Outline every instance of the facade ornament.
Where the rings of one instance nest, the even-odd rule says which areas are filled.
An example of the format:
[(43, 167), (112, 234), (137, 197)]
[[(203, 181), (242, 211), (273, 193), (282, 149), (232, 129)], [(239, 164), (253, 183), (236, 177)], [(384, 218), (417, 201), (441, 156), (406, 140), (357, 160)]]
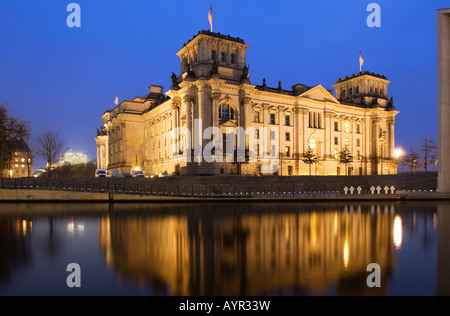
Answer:
[(212, 92), (211, 94), (211, 98), (216, 101), (218, 101), (220, 99), (221, 95), (221, 93), (219, 92)]
[(171, 79), (172, 81), (172, 85), (171, 90), (179, 90), (180, 88), (178, 84), (178, 77), (174, 74), (176, 73), (172, 73)]

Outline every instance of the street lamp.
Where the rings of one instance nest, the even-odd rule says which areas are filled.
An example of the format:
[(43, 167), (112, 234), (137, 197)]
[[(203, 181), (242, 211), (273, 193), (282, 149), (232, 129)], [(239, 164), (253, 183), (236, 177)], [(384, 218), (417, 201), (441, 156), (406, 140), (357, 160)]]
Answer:
[[(404, 150), (400, 148), (399, 148), (394, 151), (394, 157), (395, 157), (397, 161), (397, 166), (399, 163), (399, 159), (404, 156)], [(402, 167), (402, 174), (403, 172), (403, 165)]]

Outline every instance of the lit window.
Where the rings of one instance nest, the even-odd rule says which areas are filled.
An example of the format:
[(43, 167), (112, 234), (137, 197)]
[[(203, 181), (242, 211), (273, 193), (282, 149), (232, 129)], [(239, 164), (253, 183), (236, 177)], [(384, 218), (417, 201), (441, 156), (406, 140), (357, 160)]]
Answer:
[(25, 158), (23, 158), (22, 157), (21, 162), (25, 162)]
[(15, 158), (15, 162), (19, 162), (19, 159), (17, 158)]
[(338, 152), (338, 151), (336, 148), (334, 151), (334, 158), (337, 159), (338, 159), (338, 155), (339, 157)]
[(255, 111), (254, 114), (254, 122), (256, 123), (260, 123), (260, 113), (259, 111)]
[(317, 142), (315, 138), (311, 138), (313, 139), (310, 139), (309, 144), (309, 148), (314, 152), (318, 151), (317, 150)]
[(350, 133), (350, 126), (349, 122), (345, 122), (345, 131), (346, 133)]
[(19, 166), (20, 165), (16, 164), (15, 167), (18, 168)]
[(285, 117), (285, 126), (290, 126), (290, 117), (291, 116), (287, 115)]
[(23, 168), (25, 168), (25, 165), (23, 164), (20, 166)]
[(219, 118), (226, 120), (234, 120), (235, 118), (235, 110), (231, 106), (227, 104), (222, 104), (224, 105), (220, 105), (219, 110)]
[(276, 115), (273, 113), (271, 113), (270, 116), (270, 124), (276, 124)]
[(287, 145), (285, 149), (286, 157), (290, 157), (290, 147), (288, 146)]
[(348, 147), (349, 147), (349, 140), (347, 137), (345, 140), (345, 146)]

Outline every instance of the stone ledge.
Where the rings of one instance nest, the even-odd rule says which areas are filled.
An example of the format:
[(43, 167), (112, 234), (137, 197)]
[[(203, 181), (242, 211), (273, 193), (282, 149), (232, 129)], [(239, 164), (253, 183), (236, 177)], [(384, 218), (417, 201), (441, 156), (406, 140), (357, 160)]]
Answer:
[(89, 202), (91, 203), (100, 202), (172, 202), (176, 203), (183, 202), (193, 202), (197, 203), (202, 202), (242, 202), (275, 201), (280, 202), (284, 201), (288, 202), (297, 201), (315, 201), (319, 202), (324, 201), (397, 201), (420, 200), (450, 200), (450, 194), (430, 193), (423, 193), (384, 195), (329, 195), (267, 196), (259, 196), (237, 197), (233, 196), (227, 197), (220, 196), (214, 197), (195, 197), (163, 196), (142, 194), (112, 193), (101, 193), (51, 190), (10, 189), (9, 189), (0, 189), (0, 202), (18, 202), (22, 203), (37, 202)]

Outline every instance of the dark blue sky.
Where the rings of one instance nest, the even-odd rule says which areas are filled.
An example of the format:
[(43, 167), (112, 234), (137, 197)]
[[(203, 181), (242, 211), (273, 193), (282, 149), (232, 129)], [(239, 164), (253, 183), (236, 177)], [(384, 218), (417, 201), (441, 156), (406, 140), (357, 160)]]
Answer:
[[(114, 105), (114, 99), (117, 93), (120, 100), (146, 95), (150, 84), (161, 85), (169, 89), (171, 72), (179, 73), (179, 59), (175, 54), (198, 30), (210, 28), (207, 15), (212, 0), (183, 1), (115, 0), (47, 0), (43, 1), (16, 0), (0, 2), (0, 103), (8, 102), (15, 115), (32, 122), (34, 135), (52, 128), (58, 130), (69, 148), (87, 153), (90, 159), (96, 158), (95, 138), (97, 129), (101, 124), (100, 116)], [(426, 134), (437, 140), (437, 66), (436, 9), (450, 6), (449, 0), (399, 0), (367, 1), (359, 0), (271, 1), (213, 0), (214, 31), (242, 38), (251, 46), (247, 54), (252, 83), (261, 84), (262, 78), (266, 77), (268, 86), (276, 86), (280, 79), (285, 89), (297, 83), (312, 85), (321, 84), (329, 89), (339, 78), (359, 72), (359, 49), (366, 61), (362, 69), (385, 75), (391, 81), (389, 95), (394, 97), (399, 112), (396, 137), (398, 146), (417, 145)], [(381, 5), (381, 28), (368, 28), (366, 7), (371, 1)], [(74, 1), (81, 6), (81, 28), (68, 28), (66, 6)]]

